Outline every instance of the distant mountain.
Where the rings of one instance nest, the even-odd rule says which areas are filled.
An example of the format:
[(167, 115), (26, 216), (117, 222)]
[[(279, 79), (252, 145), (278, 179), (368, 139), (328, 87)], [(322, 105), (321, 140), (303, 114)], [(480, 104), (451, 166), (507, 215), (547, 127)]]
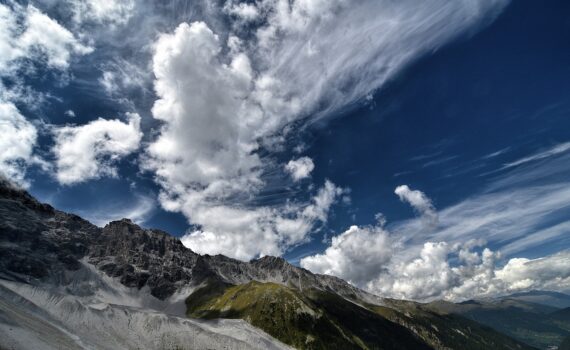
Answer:
[(162, 231), (144, 229), (127, 219), (111, 222), (102, 229), (75, 215), (62, 212), (39, 202), (27, 193), (4, 181), (0, 181), (0, 349), (121, 349), (125, 348), (168, 349), (285, 349), (291, 346), (301, 349), (457, 349), (530, 349), (526, 345), (475, 322), (456, 315), (443, 315), (410, 302), (386, 300), (363, 291), (338, 278), (315, 274), (291, 265), (281, 258), (269, 257), (243, 262), (223, 256), (199, 255), (183, 246), (179, 240)]
[(570, 295), (558, 292), (548, 291), (537, 291), (533, 291), (518, 293), (507, 296), (503, 298), (520, 300), (537, 304), (545, 305), (557, 308), (566, 308), (570, 307)]
[[(570, 309), (560, 309), (552, 306), (525, 301), (523, 298), (508, 296), (494, 299), (472, 300), (456, 304), (447, 302), (439, 301), (426, 304), (425, 308), (441, 314), (462, 316), (493, 328), (522, 342), (541, 349), (550, 349), (559, 346), (564, 339), (570, 335)], [(549, 295), (533, 291), (532, 296), (543, 295)]]
[(570, 337), (566, 337), (559, 346), (557, 350), (570, 350)]
[(563, 322), (568, 322), (570, 325), (570, 307), (562, 309), (561, 309), (554, 312), (549, 315), (551, 319)]

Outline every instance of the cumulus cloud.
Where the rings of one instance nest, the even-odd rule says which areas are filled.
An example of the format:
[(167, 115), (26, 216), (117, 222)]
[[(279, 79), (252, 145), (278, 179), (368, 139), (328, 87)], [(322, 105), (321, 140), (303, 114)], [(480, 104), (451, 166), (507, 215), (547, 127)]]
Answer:
[(307, 157), (302, 157), (295, 160), (291, 160), (285, 165), (285, 169), (291, 176), (294, 181), (298, 181), (305, 178), (309, 177), (311, 173), (314, 168), (314, 164), (311, 158)]
[[(542, 161), (540, 168), (528, 161), (497, 178), (480, 193), (442, 210), (438, 213), (439, 223), (437, 229), (425, 231), (420, 218), (397, 223), (390, 226), (392, 239), (401, 245), (393, 262), (395, 271), (403, 271), (405, 266), (422, 254), (424, 242), (445, 242), (448, 251), (445, 260), (450, 261), (449, 267), (439, 269), (451, 276), (447, 288), (441, 288), (439, 294), (434, 291), (433, 296), (461, 299), (482, 295), (506, 294), (513, 291), (537, 288), (560, 290), (568, 290), (568, 276), (563, 264), (568, 262), (569, 252), (563, 252), (537, 259), (524, 259), (519, 257), (529, 255), (548, 247), (552, 249), (554, 241), (561, 246), (566, 245), (569, 224), (562, 215), (570, 205), (569, 183), (563, 175), (567, 173), (570, 155), (562, 151), (563, 147), (553, 147), (557, 156), (539, 157)], [(379, 282), (370, 287), (375, 290), (397, 296), (419, 297), (412, 289), (400, 290), (399, 294), (390, 289), (382, 290)], [(476, 246), (482, 247), (481, 237), (485, 238), (487, 245), (499, 247), (500, 254), (485, 249), (473, 250)], [(529, 159), (546, 152), (539, 152), (521, 159)], [(545, 269), (533, 275), (538, 265)], [(406, 283), (406, 279), (402, 278), (400, 284)], [(477, 242), (467, 246), (465, 242)], [(444, 263), (443, 257), (439, 262)]]
[[(458, 301), (480, 297), (489, 297), (536, 289), (567, 291), (570, 287), (570, 251), (565, 251), (537, 259), (517, 258), (511, 258), (502, 268), (497, 264), (501, 255), (486, 248), (479, 253), (451, 246), (444, 242), (435, 243), (429, 242), (423, 246), (420, 257), (406, 263), (397, 264), (386, 270), (390, 273), (385, 273), (368, 283), (367, 288), (379, 294), (393, 297), (427, 301), (437, 299), (443, 299)], [(470, 255), (470, 260), (460, 260), (460, 264), (451, 264), (452, 259), (461, 257), (461, 253)]]
[(348, 230), (332, 238), (331, 245), (327, 248), (323, 254), (319, 254), (303, 258), (300, 262), (301, 266), (316, 273), (334, 275), (356, 284), (361, 285), (369, 280), (371, 276), (377, 275), (384, 269), (386, 264), (390, 261), (392, 253), (392, 245), (388, 233), (380, 226), (367, 226), (363, 227), (351, 226)]
[(570, 251), (566, 250), (546, 257), (534, 259), (520, 258), (511, 259), (503, 268), (496, 271), (495, 275), (498, 280), (506, 283), (509, 291), (540, 289), (565, 291), (570, 290)]
[(212, 32), (204, 22), (181, 24), (174, 33), (162, 35), (156, 44), (153, 65), (156, 78), (155, 89), (159, 97), (152, 110), (154, 118), (164, 122), (160, 135), (149, 147), (149, 165), (157, 170), (157, 174), (165, 183), (182, 181), (204, 187), (216, 182), (209, 190), (216, 191), (221, 196), (228, 196), (239, 190), (228, 179), (238, 178), (237, 183), (246, 187), (256, 186), (258, 182), (256, 170), (261, 164), (258, 156), (254, 152), (258, 146), (254, 140), (258, 136), (261, 119), (258, 113), (244, 104), (251, 84), (252, 72), (249, 60), (244, 54), (236, 54), (230, 64), (224, 64), (219, 56), (222, 49), (219, 37)]
[(412, 190), (406, 185), (401, 185), (396, 188), (394, 192), (400, 199), (402, 201), (406, 202), (412, 206), (416, 212), (420, 214), (425, 221), (432, 227), (436, 225), (438, 221), (438, 217), (437, 212), (430, 199), (422, 192), (418, 190)]
[(504, 266), (500, 267), (501, 254), (484, 247), (485, 242), (480, 240), (471, 240), (461, 244), (452, 244), (445, 242), (425, 242), (417, 256), (402, 255), (402, 247), (394, 236), (385, 230), (377, 227), (362, 227), (352, 226), (349, 230), (333, 238), (332, 243), (324, 253), (306, 257), (301, 260), (301, 266), (314, 272), (334, 275), (345, 279), (373, 293), (385, 297), (423, 301), (442, 299), (453, 301), (460, 301), (480, 297), (489, 297), (536, 289), (543, 289), (565, 291), (570, 290), (570, 251), (565, 251), (537, 259), (519, 258), (509, 259)]
[(55, 142), (53, 150), (56, 158), (56, 178), (62, 184), (73, 184), (105, 176), (116, 176), (117, 172), (116, 165), (117, 161), (138, 149), (142, 136), (140, 129), (140, 115), (133, 113), (127, 113), (128, 123), (116, 119), (112, 120), (98, 119), (81, 126), (72, 126), (54, 127)]
[(209, 206), (185, 203), (182, 211), (196, 223), (200, 225), (200, 229), (190, 232), (180, 239), (186, 246), (201, 254), (222, 254), (244, 260), (266, 255), (281, 255), (287, 248), (306, 241), (310, 232), (327, 220), (328, 213), (332, 205), (345, 191), (328, 181), (307, 204), (290, 204), (276, 208), (266, 207), (249, 208), (207, 203)]

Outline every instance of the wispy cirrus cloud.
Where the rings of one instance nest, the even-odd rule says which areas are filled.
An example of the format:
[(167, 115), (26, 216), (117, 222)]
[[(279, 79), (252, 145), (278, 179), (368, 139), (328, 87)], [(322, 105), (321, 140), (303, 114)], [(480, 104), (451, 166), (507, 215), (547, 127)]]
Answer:
[(151, 194), (133, 193), (132, 196), (117, 203), (108, 203), (104, 206), (99, 206), (96, 208), (90, 208), (86, 210), (76, 210), (76, 212), (96, 225), (101, 226), (101, 227), (112, 221), (127, 218), (140, 225), (144, 225), (151, 217), (153, 213), (157, 208), (158, 204), (156, 200), (155, 195)]
[(531, 155), (506, 164), (505, 163), (504, 168), (509, 168), (518, 166), (527, 163), (544, 159), (560, 154), (564, 153), (570, 150), (570, 142), (564, 142), (566, 143), (561, 143), (554, 146), (553, 147), (543, 151), (541, 151)]

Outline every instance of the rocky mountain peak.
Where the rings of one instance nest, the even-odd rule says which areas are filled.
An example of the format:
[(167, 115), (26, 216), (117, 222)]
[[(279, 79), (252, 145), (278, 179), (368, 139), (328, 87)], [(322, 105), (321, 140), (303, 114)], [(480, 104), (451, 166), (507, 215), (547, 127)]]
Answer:
[[(30, 277), (42, 279), (54, 274), (60, 274), (65, 270), (76, 270), (82, 267), (81, 261), (86, 261), (127, 287), (139, 288), (148, 287), (152, 295), (163, 300), (185, 286), (196, 286), (212, 278), (228, 284), (238, 284), (255, 281), (276, 283), (297, 289), (310, 288), (334, 290), (341, 295), (349, 297), (368, 294), (344, 281), (327, 276), (315, 275), (306, 270), (292, 265), (280, 257), (267, 256), (248, 262), (244, 262), (221, 255), (200, 255), (185, 247), (180, 240), (161, 230), (143, 228), (126, 218), (110, 222), (101, 229), (76, 215), (59, 211), (39, 202), (25, 191), (0, 182), (0, 229), (3, 233), (0, 237), (0, 253), (6, 252), (0, 264), (5, 270), (4, 275)], [(12, 247), (17, 240), (17, 249)]]
[(283, 258), (282, 257), (268, 256), (264, 256), (260, 258), (252, 260), (250, 263), (255, 266), (262, 268), (277, 269), (281, 269), (286, 267), (290, 267), (294, 266), (292, 265)]
[(53, 207), (48, 204), (41, 203), (32, 196), (26, 191), (18, 186), (12, 183), (2, 176), (0, 174), (0, 197), (16, 201), (25, 207), (45, 213), (52, 214), (56, 211)]

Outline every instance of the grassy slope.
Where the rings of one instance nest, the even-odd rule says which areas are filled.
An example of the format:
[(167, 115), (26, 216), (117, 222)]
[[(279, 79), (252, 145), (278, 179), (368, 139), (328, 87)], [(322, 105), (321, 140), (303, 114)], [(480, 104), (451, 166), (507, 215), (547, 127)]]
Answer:
[[(240, 318), (265, 331), (283, 342), (300, 349), (331, 349), (335, 348), (352, 349), (427, 349), (428, 347), (417, 339), (413, 334), (403, 327), (393, 323), (370, 311), (336, 296), (331, 293), (313, 291), (302, 294), (298, 291), (278, 284), (251, 282), (243, 285), (226, 287), (222, 296), (219, 292), (222, 285), (218, 283), (216, 287), (207, 286), (203, 289), (195, 292), (187, 299), (188, 313), (189, 317), (210, 318)], [(212, 297), (208, 300), (204, 296), (211, 293)]]

